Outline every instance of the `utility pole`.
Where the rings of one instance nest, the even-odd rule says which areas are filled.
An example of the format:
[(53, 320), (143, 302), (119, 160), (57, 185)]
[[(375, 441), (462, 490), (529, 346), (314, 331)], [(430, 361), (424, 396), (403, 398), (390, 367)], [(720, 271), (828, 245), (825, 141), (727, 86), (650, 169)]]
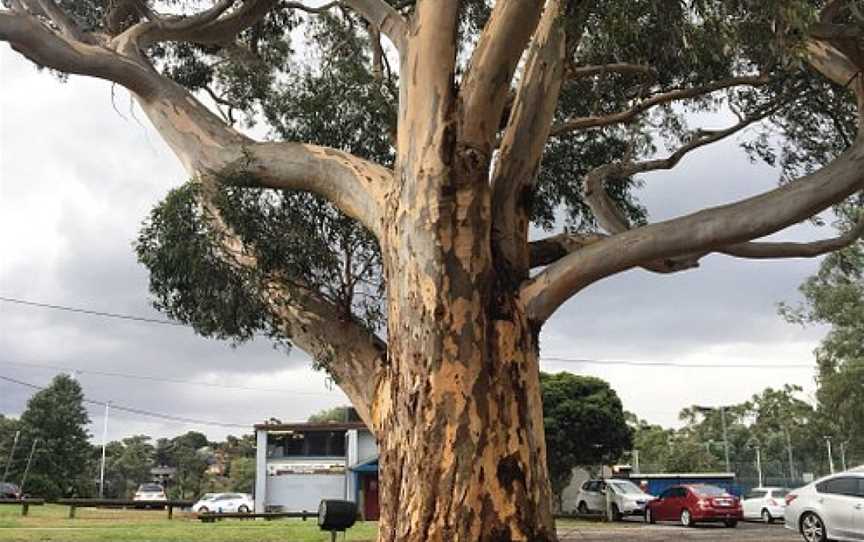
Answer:
[(21, 481), (19, 487), (22, 494), (23, 494), (24, 489), (34, 455), (37, 445), (39, 439), (36, 436), (32, 444), (31, 449)]
[(755, 449), (756, 457), (756, 465), (758, 477), (758, 487), (763, 487), (763, 476), (761, 460), (761, 444), (758, 438), (754, 436), (747, 442), (746, 446), (751, 447)]
[(761, 448), (757, 443), (756, 450), (756, 459), (757, 465), (758, 479), (759, 487), (763, 487), (763, 475), (761, 461)]
[(631, 453), (632, 459), (632, 472), (636, 474), (640, 474), (640, 466), (639, 462), (640, 458), (638, 449), (634, 449)]
[(784, 427), (784, 431), (786, 439), (786, 445), (787, 449), (791, 481), (793, 481), (797, 478), (796, 475), (796, 471), (794, 465), (793, 453), (791, 441), (791, 437), (787, 427)]
[(6, 482), (8, 474), (13, 458), (16, 447), (19, 440), (20, 435), (20, 431), (16, 431), (13, 440), (12, 446), (5, 466), (3, 475), (2, 482)]
[(99, 497), (104, 499), (104, 481), (105, 473), (106, 451), (108, 423), (110, 404), (110, 400), (105, 405), (102, 446), (100, 474)]
[(848, 441), (843, 441), (845, 442), (841, 442), (840, 446), (841, 458), (841, 466), (843, 471), (847, 471), (846, 456), (846, 445)]
[(731, 472), (731, 465), (730, 458), (728, 434), (725, 411), (726, 407), (725, 406), (715, 407), (699, 406), (693, 405), (695, 410), (703, 414), (713, 412), (719, 409), (721, 416), (722, 429), (723, 433), (724, 453), (726, 472)]
[(827, 447), (828, 461), (830, 474), (834, 474), (835, 470), (833, 460), (831, 442), (832, 436), (824, 436), (823, 438), (825, 439)]
[(724, 450), (726, 469), (726, 473), (732, 472), (731, 470), (729, 448), (726, 419), (725, 412), (725, 406), (720, 407), (724, 444)]

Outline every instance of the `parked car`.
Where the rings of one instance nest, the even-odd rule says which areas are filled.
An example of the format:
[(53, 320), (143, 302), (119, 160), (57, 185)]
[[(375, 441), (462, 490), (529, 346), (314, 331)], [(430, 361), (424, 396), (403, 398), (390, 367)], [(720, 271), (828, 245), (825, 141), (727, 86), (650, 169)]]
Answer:
[(864, 541), (864, 471), (848, 471), (823, 478), (796, 490), (791, 491), (786, 497), (785, 527), (800, 533), (806, 542), (847, 541)]
[(723, 522), (726, 526), (731, 528), (736, 527), (742, 516), (742, 510), (740, 500), (722, 488), (706, 484), (677, 485), (668, 488), (656, 499), (648, 503), (646, 508), (645, 519), (647, 523), (655, 523), (659, 521), (679, 521), (684, 527), (692, 527), (698, 522)]
[(153, 483), (140, 484), (134, 496), (133, 500), (138, 501), (167, 501), (168, 499), (163, 487), (159, 484)]
[(577, 496), (577, 510), (583, 514), (594, 512), (604, 512), (606, 508), (606, 491), (611, 489), (610, 497), (613, 519), (618, 520), (623, 516), (644, 514), (646, 504), (655, 497), (646, 493), (631, 481), (620, 479), (608, 479), (606, 480), (589, 480), (583, 483)]
[(210, 512), (223, 513), (251, 513), (254, 508), (254, 502), (252, 496), (248, 494), (238, 493), (214, 493), (212, 494), (206, 494), (197, 502), (192, 507), (192, 511), (196, 513), (206, 513)]
[(790, 490), (786, 488), (772, 487), (759, 487), (753, 489), (742, 498), (743, 519), (759, 519), (766, 523), (772, 523), (778, 518), (783, 519), (786, 505), (785, 498)]
[(21, 499), (22, 497), (21, 489), (17, 485), (10, 483), (0, 483), (0, 498), (5, 499)]

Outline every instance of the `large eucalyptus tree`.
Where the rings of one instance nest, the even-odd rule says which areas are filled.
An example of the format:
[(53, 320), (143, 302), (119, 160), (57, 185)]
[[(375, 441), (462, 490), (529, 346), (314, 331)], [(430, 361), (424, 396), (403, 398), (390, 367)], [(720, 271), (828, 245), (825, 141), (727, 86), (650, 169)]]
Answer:
[[(382, 505), (380, 541), (554, 540), (538, 377), (538, 335), (543, 325), (563, 303), (599, 279), (636, 267), (663, 274), (691, 269), (710, 252), (746, 258), (811, 257), (848, 245), (863, 231), (861, 223), (838, 238), (803, 244), (758, 241), (861, 193), (864, 183), (862, 12), (857, 2), (805, 0), (415, 0), (337, 0), (325, 5), (284, 0), (2, 0), (0, 38), (30, 60), (55, 72), (102, 78), (127, 88), (190, 174), (191, 182), (168, 196), (146, 223), (137, 247), (160, 307), (204, 334), (241, 340), (261, 331), (306, 350), (336, 379), (380, 441)], [(639, 173), (674, 168), (686, 154), (751, 128), (746, 150), (784, 167), (780, 187), (748, 199), (651, 224), (631, 193)], [(725, 129), (690, 127), (695, 113), (720, 110), (732, 119)], [(251, 138), (245, 128), (256, 123), (270, 128), (265, 142)], [(528, 240), (531, 223), (555, 234)]]

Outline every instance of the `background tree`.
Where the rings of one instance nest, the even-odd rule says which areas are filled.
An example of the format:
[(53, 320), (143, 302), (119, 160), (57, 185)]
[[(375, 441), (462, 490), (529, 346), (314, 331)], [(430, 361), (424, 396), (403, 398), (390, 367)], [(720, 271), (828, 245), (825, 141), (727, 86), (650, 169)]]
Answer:
[[(852, 0), (679, 1), (455, 0), (339, 0), (319, 8), (272, 0), (149, 3), (145, 0), (5, 0), (0, 16), (0, 38), (32, 61), (61, 73), (100, 77), (128, 88), (193, 179), (155, 209), (138, 242), (139, 259), (149, 267), (157, 306), (206, 335), (243, 341), (258, 331), (300, 347), (331, 373), (378, 439), (381, 452), (382, 540), (553, 540), (538, 368), (538, 341), (543, 324), (564, 302), (601, 279), (637, 267), (664, 274), (693, 268), (709, 252), (748, 258), (815, 256), (847, 245), (860, 235), (864, 222), (838, 238), (810, 243), (773, 243), (761, 239), (853, 197), (864, 188), (859, 110), (864, 101), (860, 47), (861, 20)], [(632, 194), (641, 173), (674, 168), (688, 153), (757, 126), (746, 149), (784, 168), (784, 185), (760, 195), (653, 224)], [(723, 129), (692, 126), (688, 112), (730, 111), (735, 120)], [(266, 122), (270, 140), (257, 142), (242, 131), (257, 122)], [(529, 242), (530, 223), (558, 231)], [(292, 39), (301, 25), (309, 45), (295, 48)]]
[(356, 421), (357, 415), (351, 406), (338, 406), (329, 409), (325, 409), (309, 416), (308, 422), (312, 423), (335, 422), (341, 422)]
[[(822, 435), (832, 435), (836, 444), (843, 443), (845, 447), (858, 453), (848, 461), (864, 461), (864, 377), (864, 243), (858, 242), (825, 258), (817, 274), (809, 278), (801, 287), (806, 302), (799, 308), (783, 306), (780, 311), (790, 321), (803, 324), (820, 323), (830, 325), (830, 330), (816, 352), (818, 369), (817, 380), (817, 393), (818, 409), (822, 423)], [(854, 228), (856, 216), (864, 216), (864, 206), (848, 206), (838, 210), (839, 227), (847, 229)]]
[[(92, 495), (95, 484), (90, 475), (93, 471), (91, 467), (92, 453), (87, 429), (90, 419), (83, 404), (84, 397), (79, 383), (69, 375), (62, 374), (55, 377), (46, 388), (37, 392), (28, 400), (26, 408), (20, 418), (22, 436), (18, 446), (29, 453), (34, 439), (38, 439), (37, 446), (26, 485), (28, 494), (49, 499)], [(16, 475), (19, 480), (26, 462), (17, 462)]]
[[(632, 444), (632, 433), (626, 421), (622, 404), (615, 391), (604, 380), (563, 372), (555, 374), (540, 373), (549, 476), (552, 489), (560, 510), (562, 492), (569, 485), (574, 468), (581, 466), (593, 469), (599, 466), (614, 463)], [(581, 438), (573, 438), (577, 435), (588, 435)]]
[[(146, 435), (137, 435), (123, 439), (119, 442), (110, 442), (106, 448), (106, 480), (110, 482), (109, 486), (113, 497), (124, 499), (132, 497), (138, 485), (152, 480), (151, 470), (154, 466), (155, 448), (150, 442), (151, 438)], [(96, 466), (101, 457), (96, 459)], [(102, 451), (97, 447), (95, 451)]]
[(231, 461), (229, 478), (231, 491), (247, 493), (253, 493), (255, 485), (255, 458), (241, 457)]

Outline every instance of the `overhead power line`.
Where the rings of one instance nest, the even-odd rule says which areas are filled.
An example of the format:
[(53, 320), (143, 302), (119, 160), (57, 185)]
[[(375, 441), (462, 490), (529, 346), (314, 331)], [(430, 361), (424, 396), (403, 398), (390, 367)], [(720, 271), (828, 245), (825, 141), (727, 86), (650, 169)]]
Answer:
[[(244, 424), (228, 423), (209, 420), (204, 420), (155, 412), (117, 404), (112, 401), (110, 404), (111, 409), (153, 418), (193, 425), (202, 425), (226, 428), (238, 428), (249, 429), (253, 424)], [(40, 391), (47, 389), (43, 386), (41, 386), (5, 376), (0, 375), (0, 379), (12, 383)], [(84, 403), (102, 406), (106, 406), (106, 402), (91, 399), (85, 396), (83, 400)]]
[[(584, 358), (554, 357), (541, 357), (540, 361), (555, 363), (566, 363), (614, 366), (643, 367), (697, 368), (718, 369), (813, 369), (815, 365), (805, 364), (780, 364), (758, 363), (725, 364), (703, 363), (684, 363), (665, 361), (607, 360)], [(0, 296), (0, 301), (48, 309), (58, 310), (88, 315), (142, 322), (186, 327), (185, 324), (169, 320), (164, 320), (120, 313), (99, 311), (77, 307), (37, 302), (23, 299)], [(195, 385), (204, 385), (212, 387), (227, 387), (227, 389), (244, 389), (239, 387), (205, 383), (195, 383)], [(162, 381), (171, 381), (175, 383), (193, 383), (179, 381), (171, 379), (158, 379)], [(118, 376), (134, 378), (138, 376), (102, 374), (106, 376)], [(154, 376), (141, 378), (156, 380)], [(253, 391), (277, 391), (256, 389)], [(85, 371), (95, 375), (93, 371)]]
[(95, 316), (156, 324), (182, 327), (186, 327), (186, 324), (174, 321), (112, 312), (106, 312), (76, 307), (38, 302), (15, 298), (0, 296), (0, 301), (10, 303), (35, 307), (69, 312)]
[(637, 367), (659, 367), (692, 368), (757, 369), (814, 369), (815, 365), (805, 364), (786, 364), (752, 363), (731, 364), (723, 363), (685, 363), (661, 361), (613, 360), (604, 360), (581, 358), (547, 357), (541, 357), (540, 360), (549, 362), (560, 363), (570, 363), (603, 365)]
[(239, 391), (247, 391), (303, 395), (308, 395), (334, 397), (335, 392), (316, 392), (295, 390), (232, 385), (217, 383), (170, 378), (147, 375), (86, 369), (77, 367), (4, 361), (0, 361), (0, 365), (27, 368), (72, 372), (97, 376), (120, 378), (135, 380), (205, 387)]

